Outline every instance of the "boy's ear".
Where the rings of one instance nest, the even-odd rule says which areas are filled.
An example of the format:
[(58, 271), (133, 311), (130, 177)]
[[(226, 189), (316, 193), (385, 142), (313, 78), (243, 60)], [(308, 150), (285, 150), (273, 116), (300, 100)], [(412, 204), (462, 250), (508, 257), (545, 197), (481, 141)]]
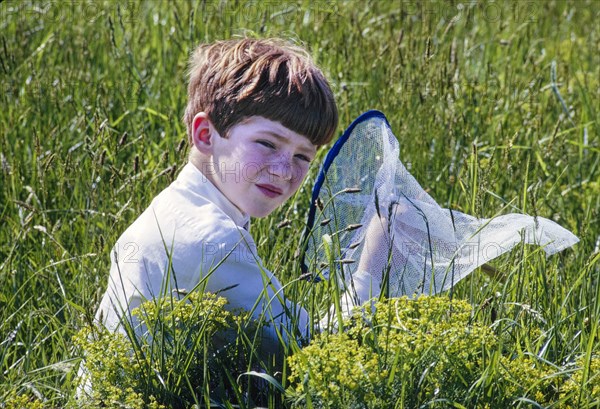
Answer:
[(203, 112), (200, 112), (195, 115), (192, 122), (192, 143), (201, 153), (211, 153), (214, 142), (214, 138), (217, 136), (214, 127), (207, 114)]

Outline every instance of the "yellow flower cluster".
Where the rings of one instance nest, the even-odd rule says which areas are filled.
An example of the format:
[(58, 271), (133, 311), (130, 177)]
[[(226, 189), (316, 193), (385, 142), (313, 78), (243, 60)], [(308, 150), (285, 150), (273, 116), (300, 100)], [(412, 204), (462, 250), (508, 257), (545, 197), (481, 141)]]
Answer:
[(124, 405), (131, 408), (141, 408), (144, 404), (142, 396), (130, 387), (141, 368), (139, 361), (135, 359), (131, 349), (131, 345), (123, 334), (110, 332), (105, 329), (83, 328), (74, 338), (75, 344), (85, 349), (86, 367), (94, 387), (90, 394), (87, 405), (91, 407), (105, 405)]
[(247, 329), (257, 330), (257, 325), (249, 321), (249, 313), (236, 313), (226, 310), (227, 299), (210, 293), (192, 292), (181, 299), (169, 296), (147, 301), (132, 312), (136, 327), (129, 323), (129, 334), (139, 334), (130, 338), (120, 333), (114, 333), (101, 326), (82, 329), (75, 337), (75, 343), (83, 351), (88, 379), (92, 386), (91, 394), (83, 401), (78, 401), (72, 406), (145, 408), (156, 409), (174, 406), (187, 407), (204, 398), (203, 394), (222, 384), (222, 362), (232, 366), (236, 364), (245, 365), (246, 351), (239, 346), (235, 337)]
[(326, 403), (332, 407), (342, 407), (353, 408), (352, 402), (345, 399), (348, 395), (364, 401), (375, 402), (379, 401), (378, 396), (383, 390), (387, 374), (379, 372), (379, 363), (377, 357), (367, 348), (363, 346), (355, 339), (351, 339), (348, 334), (334, 334), (323, 336), (297, 354), (289, 358), (289, 363), (293, 371), (289, 381), (297, 383), (296, 392), (301, 394), (305, 386), (301, 381), (306, 377), (297, 369), (306, 367), (309, 382), (316, 387), (312, 389), (312, 401), (318, 408)]
[[(565, 401), (564, 409), (575, 409), (581, 407), (582, 402), (591, 402), (600, 408), (600, 356), (593, 356), (588, 360), (581, 357), (576, 360), (576, 367), (571, 377), (565, 383), (561, 392), (561, 400)], [(583, 383), (587, 386), (584, 388), (580, 387)]]
[(13, 396), (9, 396), (4, 404), (6, 409), (43, 409), (44, 405), (42, 401), (36, 398), (24, 394)]
[(318, 407), (343, 408), (390, 408), (400, 402), (407, 407), (415, 407), (437, 398), (454, 398), (469, 387), (482, 364), (483, 348), (493, 348), (495, 339), (491, 330), (486, 327), (471, 324), (471, 306), (463, 301), (454, 301), (441, 297), (420, 297), (416, 300), (404, 297), (380, 302), (363, 310), (357, 310), (353, 319), (347, 325), (347, 332), (340, 334), (325, 334), (316, 338), (309, 346), (288, 360), (291, 370), (290, 381), (295, 385), (291, 397), (298, 408), (310, 401)]
[[(553, 407), (569, 409), (598, 407), (600, 403), (600, 356), (585, 360), (581, 357), (574, 364), (561, 366), (551, 363), (519, 347), (519, 354), (514, 354), (516, 338), (511, 341), (476, 320), (472, 308), (467, 302), (443, 297), (422, 296), (416, 299), (403, 298), (389, 299), (355, 311), (354, 316), (345, 324), (345, 333), (325, 334), (316, 337), (311, 344), (288, 359), (290, 370), (288, 396), (294, 408), (304, 407), (382, 409), (401, 407), (420, 407), (437, 408), (454, 407), (487, 408), (512, 407), (521, 402), (535, 402), (541, 407)], [(541, 333), (539, 329), (533, 328), (530, 333)], [(505, 351), (514, 351), (510, 356)]]

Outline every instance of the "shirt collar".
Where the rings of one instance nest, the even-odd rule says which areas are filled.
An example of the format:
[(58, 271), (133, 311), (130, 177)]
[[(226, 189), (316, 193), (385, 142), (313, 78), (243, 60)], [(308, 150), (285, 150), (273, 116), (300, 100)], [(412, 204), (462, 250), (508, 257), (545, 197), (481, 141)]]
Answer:
[(191, 163), (187, 163), (177, 177), (177, 182), (182, 184), (189, 190), (206, 198), (217, 206), (234, 221), (236, 225), (245, 229), (249, 228), (250, 217), (242, 212), (232, 203), (222, 193), (198, 168)]

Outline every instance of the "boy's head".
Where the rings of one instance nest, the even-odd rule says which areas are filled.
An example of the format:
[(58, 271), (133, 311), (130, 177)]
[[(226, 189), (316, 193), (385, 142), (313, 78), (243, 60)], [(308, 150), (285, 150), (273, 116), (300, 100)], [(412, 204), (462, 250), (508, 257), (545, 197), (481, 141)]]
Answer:
[(236, 207), (246, 214), (257, 217), (266, 216), (295, 193), (307, 173), (317, 147), (330, 141), (337, 127), (338, 116), (333, 94), (321, 71), (315, 66), (304, 50), (277, 40), (242, 39), (223, 41), (201, 46), (192, 55), (190, 68), (189, 99), (184, 118), (193, 148), (189, 159)]
[(312, 144), (319, 146), (330, 142), (337, 127), (338, 115), (333, 94), (322, 72), (315, 66), (307, 52), (301, 48), (275, 39), (257, 39), (245, 38), (200, 45), (191, 56), (189, 73), (188, 102), (184, 117), (190, 141), (193, 133), (193, 118), (200, 112), (206, 113), (220, 136), (227, 138), (229, 130), (246, 118), (260, 116), (280, 123), (289, 129), (308, 138)]

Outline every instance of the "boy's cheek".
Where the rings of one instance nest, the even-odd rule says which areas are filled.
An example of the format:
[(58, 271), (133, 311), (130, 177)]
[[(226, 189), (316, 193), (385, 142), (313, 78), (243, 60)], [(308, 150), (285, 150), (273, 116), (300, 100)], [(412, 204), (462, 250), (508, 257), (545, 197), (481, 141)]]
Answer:
[(298, 183), (300, 183), (304, 180), (308, 173), (309, 167), (308, 163), (305, 165), (301, 165), (296, 167), (295, 175), (294, 176), (297, 181), (298, 179)]
[(298, 189), (300, 185), (303, 181), (306, 176), (306, 173), (297, 173), (293, 175), (291, 181), (293, 188), (294, 191)]
[(306, 177), (307, 173), (307, 172), (302, 173), (304, 174), (299, 175), (298, 179), (294, 180), (293, 183), (293, 193), (294, 193), (299, 189), (303, 182)]

